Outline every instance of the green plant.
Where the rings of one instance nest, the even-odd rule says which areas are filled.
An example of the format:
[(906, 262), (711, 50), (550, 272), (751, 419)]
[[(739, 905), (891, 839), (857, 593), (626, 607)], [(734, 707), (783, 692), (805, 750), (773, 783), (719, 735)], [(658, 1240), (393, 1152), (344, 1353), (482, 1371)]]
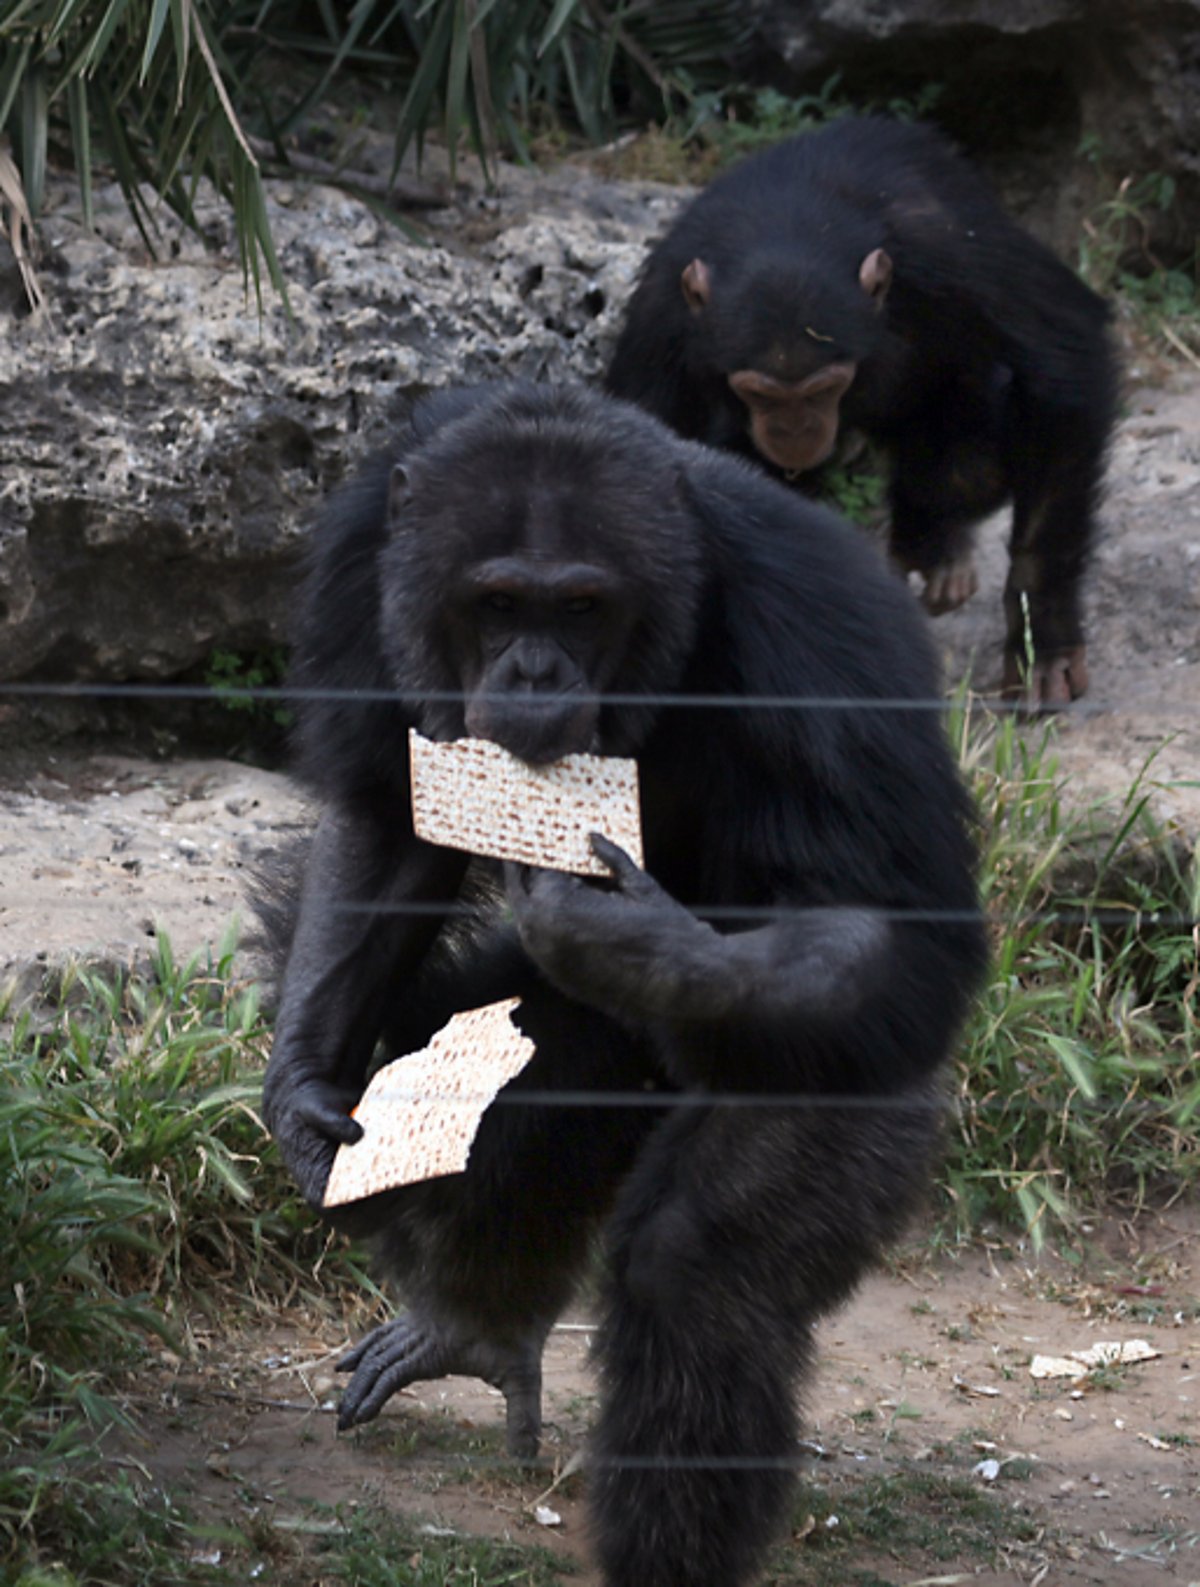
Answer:
[(830, 465), (822, 469), (819, 476), (822, 497), (836, 507), (844, 516), (865, 527), (876, 527), (882, 519), (887, 489), (887, 477), (880, 459), (867, 449), (853, 459)]
[(254, 713), (278, 727), (287, 727), (293, 719), (290, 710), (277, 699), (254, 691), (272, 691), (280, 686), (286, 673), (287, 653), (281, 645), (265, 651), (239, 652), (218, 648), (211, 653), (203, 679), (224, 708), (236, 712)]
[[(834, 1483), (804, 1483), (793, 1514), (799, 1543), (776, 1548), (772, 1557), (770, 1579), (783, 1584), (804, 1583), (806, 1587), (843, 1587), (847, 1582), (880, 1583), (882, 1579), (855, 1567), (855, 1556), (882, 1550), (897, 1560), (903, 1559), (906, 1580), (918, 1554), (927, 1562), (998, 1560), (1034, 1539), (1038, 1531), (1033, 1522), (1003, 1501), (964, 1478), (930, 1471), (900, 1469)], [(934, 1580), (947, 1579), (943, 1571), (929, 1571)]]
[(943, 1185), (960, 1228), (974, 1228), (984, 1217), (1021, 1218), (1039, 1243), (1049, 1224), (1065, 1225), (1114, 1191), (1139, 1200), (1155, 1185), (1186, 1187), (1200, 1179), (1195, 1121), (1200, 1105), (1195, 1053), (1200, 1047), (1200, 944), (1194, 923), (1200, 912), (1200, 852), (1182, 853), (1176, 836), (1156, 822), (1150, 811), (1152, 757), (1119, 805), (1081, 808), (1065, 803), (1053, 751), (1054, 727), (1025, 727), (1013, 716), (979, 723), (961, 704), (955, 730), (979, 800), (984, 845), (980, 884), (993, 924), (994, 964), (957, 1063), (957, 1130), (944, 1168)]
[(280, 293), (285, 287), (271, 237), (259, 166), (264, 157), (287, 165), (289, 140), (308, 125), (315, 107), (352, 73), (370, 77), (381, 100), (397, 105), (395, 162), (438, 127), (453, 163), (465, 136), (487, 161), (502, 142), (524, 158), (529, 126), (568, 115), (594, 143), (610, 136), (620, 116), (660, 115), (723, 78), (750, 31), (743, 8), (728, 0), (698, 10), (683, 0), (636, 0), (611, 7), (602, 0), (363, 0), (346, 7), (295, 0), (0, 0), (0, 125), (17, 143), (17, 165), (0, 166), (0, 201), (18, 257), (27, 262), (24, 218), (41, 210), (50, 147), (59, 139), (73, 153), (86, 224), (92, 221), (94, 169), (101, 161), (113, 169), (145, 240), (153, 252), (157, 196), (195, 228), (197, 185), (209, 179), (233, 209), (242, 267), (260, 291), (262, 267)]
[(1195, 253), (1189, 263), (1164, 264), (1152, 246), (1156, 218), (1168, 216), (1176, 203), (1176, 181), (1169, 173), (1147, 173), (1137, 178), (1128, 175), (1115, 183), (1105, 175), (1100, 140), (1086, 139), (1080, 150), (1097, 168), (1110, 191), (1083, 221), (1078, 252), (1079, 273), (1096, 290), (1114, 297), (1123, 316), (1142, 334), (1165, 341), (1191, 363), (1200, 363), (1200, 294)]
[(17, 144), (24, 201), (35, 219), (42, 205), (50, 142), (60, 124), (68, 135), (79, 180), (85, 223), (92, 224), (93, 168), (100, 151), (114, 171), (148, 247), (152, 247), (155, 225), (152, 194), (157, 192), (189, 224), (196, 225), (194, 205), (198, 180), (208, 177), (234, 209), (242, 268), (260, 289), (262, 264), (279, 291), (285, 289), (271, 240), (258, 164), (229, 91), (239, 80), (223, 41), (237, 7), (206, 0), (6, 0), (0, 8), (0, 129), (7, 127)]
[(1103, 148), (1099, 138), (1091, 136), (1082, 141), (1079, 152), (1096, 168), (1102, 183), (1112, 189), (1093, 209), (1083, 222), (1079, 248), (1079, 273), (1099, 292), (1113, 290), (1128, 273), (1132, 262), (1157, 274), (1163, 267), (1152, 250), (1150, 212), (1168, 213), (1176, 197), (1176, 181), (1167, 173), (1148, 173), (1136, 178), (1129, 174), (1115, 183), (1105, 174)]
[[(183, 1521), (170, 1505), (138, 1492), (127, 1474), (98, 1476), (103, 1440), (126, 1416), (114, 1394), (114, 1375), (140, 1355), (149, 1336), (172, 1340), (191, 1298), (204, 1293), (235, 1304), (265, 1306), (302, 1291), (316, 1296), (327, 1245), (296, 1200), (255, 1114), (266, 1033), (255, 992), (232, 976), (232, 933), (214, 954), (177, 961), (166, 938), (157, 939), (149, 975), (108, 978), (82, 968), (66, 973), (57, 989), (63, 1010), (41, 1031), (20, 1015), (0, 1048), (0, 1214), (7, 1234), (0, 1246), (0, 1562), (38, 1559), (40, 1547), (59, 1539), (68, 1557), (92, 1560), (97, 1581), (158, 1582), (185, 1578), (163, 1572), (161, 1550), (178, 1549)], [(333, 1265), (365, 1282), (352, 1253)]]
[(912, 97), (895, 97), (882, 101), (850, 97), (843, 89), (841, 72), (830, 75), (817, 91), (789, 96), (774, 88), (724, 83), (709, 91), (686, 92), (681, 105), (666, 118), (663, 131), (683, 144), (699, 144), (716, 151), (718, 164), (726, 164), (784, 138), (815, 129), (850, 114), (884, 113), (905, 121), (929, 116), (942, 94), (941, 84), (928, 84)]
[[(467, 1536), (431, 1537), (429, 1528), (420, 1529), (375, 1507), (339, 1513), (339, 1527), (323, 1539), (319, 1551), (322, 1579), (352, 1583), (354, 1587), (395, 1587), (399, 1581), (406, 1587), (552, 1587), (561, 1580), (561, 1565), (545, 1548)], [(399, 1559), (405, 1562), (402, 1575), (396, 1570)]]

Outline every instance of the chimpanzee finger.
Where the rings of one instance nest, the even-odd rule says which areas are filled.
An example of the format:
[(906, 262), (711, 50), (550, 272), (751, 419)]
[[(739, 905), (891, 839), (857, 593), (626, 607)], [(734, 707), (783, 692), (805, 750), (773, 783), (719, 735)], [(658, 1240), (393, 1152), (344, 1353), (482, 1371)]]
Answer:
[(592, 849), (597, 858), (609, 867), (618, 881), (624, 886), (643, 878), (645, 874), (624, 849), (601, 833), (593, 832), (589, 835)]
[(511, 900), (515, 895), (527, 896), (532, 868), (525, 863), (505, 860), (502, 865), (506, 892)]
[(320, 1083), (310, 1083), (300, 1087), (293, 1100), (293, 1111), (297, 1118), (322, 1135), (339, 1143), (352, 1144), (362, 1138), (363, 1128), (350, 1114), (350, 1109), (358, 1099), (354, 1092)]
[(571, 894), (577, 891), (582, 884), (581, 879), (560, 871), (506, 861), (506, 880), (509, 900), (517, 919), (528, 918), (533, 911), (545, 911), (565, 908)]

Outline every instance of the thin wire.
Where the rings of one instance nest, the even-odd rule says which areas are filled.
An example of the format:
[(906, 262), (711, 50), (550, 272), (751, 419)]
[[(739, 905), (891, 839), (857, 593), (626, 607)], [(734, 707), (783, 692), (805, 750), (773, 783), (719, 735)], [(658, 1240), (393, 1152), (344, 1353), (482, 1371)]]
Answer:
[[(975, 1099), (955, 1094), (908, 1095), (901, 1093), (867, 1095), (807, 1091), (748, 1093), (717, 1091), (685, 1091), (501, 1090), (495, 1095), (462, 1091), (445, 1093), (388, 1084), (372, 1092), (373, 1097), (390, 1102), (434, 1104), (449, 1106), (486, 1103), (490, 1106), (683, 1110), (786, 1108), (868, 1112), (893, 1115), (899, 1113), (957, 1116), (1009, 1112), (1012, 1100), (1002, 1097)], [(1181, 1111), (1185, 1103), (1132, 1098), (1121, 1102), (1122, 1115), (1157, 1116)], [(1090, 1099), (1077, 1092), (1066, 1103), (1072, 1114), (1112, 1114), (1112, 1098)], [(1031, 1106), (1062, 1113), (1063, 1102), (1036, 1099)], [(1021, 1109), (1027, 1111), (1030, 1105), (1026, 1098)]]
[(935, 1113), (955, 1111), (955, 1102), (943, 1096), (927, 1095), (882, 1094), (870, 1096), (802, 1091), (762, 1093), (699, 1091), (516, 1090), (501, 1089), (497, 1094), (464, 1090), (441, 1092), (389, 1083), (372, 1091), (372, 1099), (398, 1103), (431, 1103), (441, 1105), (478, 1104), (486, 1100), (490, 1105), (674, 1110), (679, 1109), (745, 1108), (750, 1109), (791, 1107), (882, 1112)]
[[(112, 684), (96, 682), (38, 682), (25, 680), (0, 682), (0, 698), (73, 698), (206, 700), (227, 705), (231, 699), (279, 704), (300, 701), (406, 705), (460, 703), (465, 697), (462, 691), (371, 689), (301, 688), (291, 686), (156, 684)], [(946, 711), (955, 703), (945, 697), (914, 698), (805, 695), (686, 694), (681, 693), (634, 693), (572, 694), (572, 702), (618, 706), (693, 709), (756, 709)], [(1055, 707), (1056, 717), (1101, 715), (1124, 709), (1165, 715), (1182, 710), (1200, 713), (1200, 701), (1166, 701), (1159, 693), (1125, 700), (1098, 700), (1092, 697)], [(1026, 714), (1028, 707), (1023, 700), (989, 699), (980, 708), (996, 714)], [(505, 701), (512, 697), (503, 693), (473, 695), (479, 701)]]
[[(579, 1468), (584, 1473), (606, 1470), (673, 1471), (802, 1471), (811, 1469), (813, 1463), (828, 1458), (813, 1447), (803, 1448), (796, 1456), (749, 1455), (745, 1456), (700, 1455), (692, 1456), (601, 1456), (588, 1453)], [(395, 1463), (396, 1468), (443, 1469), (447, 1468), (510, 1469), (517, 1464), (536, 1470), (554, 1471), (555, 1461), (549, 1456), (521, 1459), (515, 1456), (447, 1452), (440, 1454), (399, 1456)], [(312, 1411), (324, 1409), (318, 1405), (303, 1408)], [(361, 1429), (356, 1427), (348, 1430), (355, 1433)]]
[[(872, 904), (747, 906), (691, 903), (687, 907), (699, 920), (780, 923), (808, 919), (825, 914), (837, 915), (849, 910), (895, 924), (974, 924), (982, 915), (972, 910), (897, 908)], [(1007, 928), (1041, 924), (1081, 930), (1093, 927), (1191, 931), (1200, 926), (1200, 917), (1171, 911), (1108, 905), (1090, 909), (1086, 907), (1020, 911), (1002, 915), (983, 909), (984, 923)], [(482, 918), (485, 924), (494, 924), (504, 917), (459, 899), (442, 903), (422, 901), (384, 902), (346, 900), (325, 903), (330, 913), (389, 917), (464, 919)], [(100, 907), (102, 888), (87, 896), (65, 896), (56, 891), (11, 889), (0, 882), (0, 915), (34, 907), (81, 911)], [(178, 895), (150, 890), (137, 893), (129, 905), (143, 910), (161, 899), (175, 905)], [(88, 885), (96, 884), (95, 874), (88, 874)]]

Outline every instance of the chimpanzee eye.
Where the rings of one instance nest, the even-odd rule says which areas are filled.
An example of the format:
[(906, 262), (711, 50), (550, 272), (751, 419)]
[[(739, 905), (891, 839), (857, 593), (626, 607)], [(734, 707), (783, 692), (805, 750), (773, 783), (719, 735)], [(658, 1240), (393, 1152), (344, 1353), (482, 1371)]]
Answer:
[(563, 604), (566, 613), (573, 616), (590, 614), (597, 608), (597, 602), (594, 596), (581, 595), (567, 599)]
[(509, 592), (494, 590), (487, 593), (484, 597), (483, 603), (488, 609), (498, 612), (511, 612), (515, 606), (515, 599)]

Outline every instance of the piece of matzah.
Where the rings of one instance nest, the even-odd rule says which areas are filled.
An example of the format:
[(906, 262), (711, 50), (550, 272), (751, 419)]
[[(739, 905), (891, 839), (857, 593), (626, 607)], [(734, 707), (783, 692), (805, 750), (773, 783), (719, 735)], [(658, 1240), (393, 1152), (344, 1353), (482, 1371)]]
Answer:
[(353, 1113), (365, 1132), (359, 1142), (339, 1147), (325, 1190), (325, 1207), (356, 1201), (384, 1190), (464, 1170), (482, 1115), (500, 1089), (526, 1065), (534, 1053), (534, 1043), (517, 1029), (509, 1016), (520, 1000), (514, 998), (455, 1015), (424, 1049), (391, 1062), (375, 1073)]
[(429, 842), (474, 853), (579, 874), (609, 876), (609, 869), (593, 855), (588, 835), (598, 831), (623, 848), (640, 867), (643, 863), (636, 761), (576, 753), (544, 767), (531, 767), (491, 741), (472, 739), (436, 744), (410, 729), (413, 821), (417, 836)]

